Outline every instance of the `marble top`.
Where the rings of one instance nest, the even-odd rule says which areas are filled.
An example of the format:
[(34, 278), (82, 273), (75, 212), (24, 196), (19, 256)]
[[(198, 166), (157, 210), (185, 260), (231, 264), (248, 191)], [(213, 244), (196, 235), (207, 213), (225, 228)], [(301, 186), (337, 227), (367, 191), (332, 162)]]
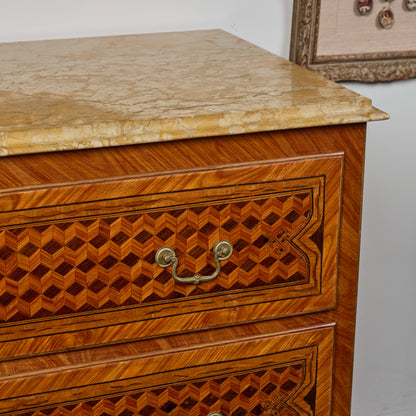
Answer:
[(0, 43), (0, 156), (60, 150), (90, 148), (208, 136), (370, 121), (387, 118), (386, 114), (373, 108), (370, 100), (227, 33), (220, 30), (200, 31), (12, 43)]

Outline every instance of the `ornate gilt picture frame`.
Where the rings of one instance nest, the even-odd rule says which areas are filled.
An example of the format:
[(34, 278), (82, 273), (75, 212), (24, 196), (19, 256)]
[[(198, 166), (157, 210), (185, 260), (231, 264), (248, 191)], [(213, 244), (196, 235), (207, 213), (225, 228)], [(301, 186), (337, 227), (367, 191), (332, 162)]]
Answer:
[[(368, 82), (389, 81), (416, 77), (416, 11), (406, 10), (405, 0), (398, 0), (387, 2), (383, 0), (372, 0), (372, 10), (364, 15), (360, 15), (356, 0), (294, 0), (293, 10), (292, 31), (290, 54), (290, 60), (319, 73), (330, 79), (337, 81), (345, 81), (350, 80)], [(390, 28), (384, 28), (377, 22), (377, 17), (386, 5), (391, 8), (395, 18), (394, 23)]]

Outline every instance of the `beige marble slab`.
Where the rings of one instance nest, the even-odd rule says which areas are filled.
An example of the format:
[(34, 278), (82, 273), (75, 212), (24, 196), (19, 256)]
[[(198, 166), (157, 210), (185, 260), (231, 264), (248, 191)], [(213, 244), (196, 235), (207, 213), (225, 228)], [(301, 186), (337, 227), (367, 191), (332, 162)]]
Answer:
[(220, 30), (186, 32), (0, 44), (0, 156), (6, 155), (140, 143), (198, 137), (294, 128), (332, 124), (361, 122), (387, 118), (386, 114), (373, 108), (370, 100)]

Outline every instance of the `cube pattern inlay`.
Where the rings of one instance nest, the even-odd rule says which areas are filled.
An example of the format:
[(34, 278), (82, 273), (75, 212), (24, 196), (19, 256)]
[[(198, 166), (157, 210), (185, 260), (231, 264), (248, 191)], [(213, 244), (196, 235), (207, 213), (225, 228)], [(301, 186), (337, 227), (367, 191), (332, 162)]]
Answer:
[[(183, 384), (177, 384), (139, 392), (127, 395), (89, 401), (19, 414), (23, 416), (130, 416), (136, 415), (145, 416), (162, 416), (173, 415), (177, 416), (200, 415), (204, 416), (213, 411), (219, 411), (228, 416), (250, 416), (269, 415), (292, 416), (314, 416), (316, 395), (315, 382), (305, 383), (307, 364), (305, 360), (273, 368), (236, 374), (208, 380), (204, 380)], [(293, 401), (302, 409), (302, 414), (291, 405)]]
[[(132, 305), (148, 304), (153, 302), (257, 287), (295, 285), (319, 278), (319, 267), (323, 248), (322, 213), (311, 222), (314, 205), (313, 189), (299, 191), (283, 192), (272, 197), (251, 199), (236, 202), (148, 212), (63, 222), (48, 222), (41, 225), (11, 228), (0, 231), (0, 321), (15, 321)], [(175, 249), (179, 261), (178, 276), (211, 274), (214, 270), (212, 248), (216, 242), (223, 239), (231, 241), (234, 247), (232, 257), (223, 262), (220, 275), (211, 282), (198, 285), (183, 285), (174, 281), (169, 269), (162, 269), (155, 264), (155, 253), (161, 246), (169, 246)], [(301, 239), (304, 246), (309, 248), (308, 254), (294, 242), (295, 238)]]

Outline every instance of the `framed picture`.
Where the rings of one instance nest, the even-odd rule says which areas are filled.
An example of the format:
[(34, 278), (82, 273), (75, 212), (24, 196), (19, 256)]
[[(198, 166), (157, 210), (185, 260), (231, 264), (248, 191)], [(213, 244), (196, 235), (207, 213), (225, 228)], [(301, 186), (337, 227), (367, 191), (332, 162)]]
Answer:
[(336, 81), (351, 80), (368, 82), (387, 81), (416, 77), (416, 0), (370, 0), (366, 1), (350, 0), (294, 0), (290, 60)]

